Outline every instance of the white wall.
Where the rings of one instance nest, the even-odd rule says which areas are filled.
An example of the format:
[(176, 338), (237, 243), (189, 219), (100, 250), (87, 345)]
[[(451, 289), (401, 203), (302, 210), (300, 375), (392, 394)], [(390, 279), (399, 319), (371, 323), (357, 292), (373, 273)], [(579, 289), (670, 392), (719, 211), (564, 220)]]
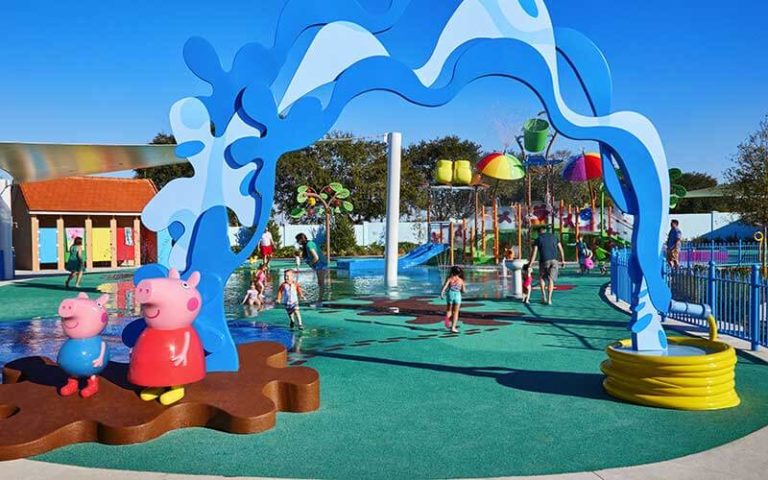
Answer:
[(713, 230), (717, 230), (721, 228), (739, 221), (740, 217), (738, 214), (725, 212), (713, 212), (711, 213), (679, 214), (670, 213), (670, 219), (677, 219), (684, 239), (688, 241), (709, 233)]
[[(361, 246), (367, 246), (373, 244), (383, 244), (385, 236), (385, 223), (381, 222), (365, 222), (358, 225), (354, 225), (356, 239), (356, 243)], [(427, 227), (426, 222), (399, 222), (399, 242), (409, 242), (419, 244), (427, 242)], [(295, 243), (295, 236), (300, 233), (304, 233), (310, 238), (315, 237), (321, 230), (321, 225), (300, 225), (280, 224), (281, 246), (293, 246)]]
[(11, 185), (10, 180), (0, 179), (0, 252), (2, 252), (3, 261), (0, 265), (0, 280), (6, 280), (13, 278), (13, 252), (12, 243), (13, 223), (11, 207)]
[[(357, 245), (366, 246), (373, 244), (383, 244), (385, 235), (385, 224), (381, 222), (366, 222), (354, 226)], [(282, 224), (280, 227), (281, 247), (295, 246), (295, 236), (300, 233), (305, 233), (310, 239), (316, 237), (322, 230), (320, 225), (302, 225)], [(427, 227), (426, 222), (399, 222), (399, 242), (408, 242), (420, 244), (427, 242)], [(228, 232), (231, 246), (237, 244), (240, 227), (230, 227)]]

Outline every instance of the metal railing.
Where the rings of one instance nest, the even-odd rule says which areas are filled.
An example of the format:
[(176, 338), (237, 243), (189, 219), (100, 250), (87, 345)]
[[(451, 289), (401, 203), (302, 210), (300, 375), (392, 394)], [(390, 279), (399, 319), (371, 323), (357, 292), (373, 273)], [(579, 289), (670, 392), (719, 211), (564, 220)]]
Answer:
[(717, 243), (713, 242), (682, 242), (679, 260), (681, 265), (689, 267), (696, 264), (708, 263), (713, 260), (719, 265), (750, 265), (760, 262), (760, 247), (758, 242), (747, 242), (740, 240), (736, 242)]
[[(743, 260), (752, 253), (746, 249), (741, 249), (742, 263), (719, 263), (711, 259), (724, 258), (710, 255), (706, 263), (691, 261), (690, 265), (686, 264), (676, 269), (665, 268), (663, 275), (669, 286), (674, 300), (691, 303), (710, 305), (720, 332), (738, 338), (750, 341), (752, 349), (756, 350), (759, 345), (768, 346), (768, 280), (761, 275), (760, 266), (754, 263), (747, 266)], [(617, 299), (630, 303), (632, 294), (632, 285), (629, 274), (630, 249), (613, 249), (611, 256), (611, 292)], [(707, 320), (683, 314), (671, 313), (668, 317), (703, 327), (707, 326)], [(730, 246), (715, 251), (728, 252), (731, 259)], [(755, 260), (757, 255), (755, 248)]]

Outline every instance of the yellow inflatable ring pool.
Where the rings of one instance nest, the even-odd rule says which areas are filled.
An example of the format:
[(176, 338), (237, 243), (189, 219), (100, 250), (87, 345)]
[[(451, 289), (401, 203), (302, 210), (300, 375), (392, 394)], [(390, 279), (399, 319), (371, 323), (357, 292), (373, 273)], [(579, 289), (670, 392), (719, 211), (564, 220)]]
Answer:
[[(608, 358), (601, 365), (601, 370), (606, 376), (603, 385), (608, 394), (625, 401), (657, 407), (688, 410), (709, 410), (730, 408), (739, 405), (740, 400), (735, 390), (735, 366), (737, 361), (734, 348), (724, 343), (700, 338), (671, 337), (667, 340), (672, 345), (695, 347), (705, 350), (707, 354), (687, 356), (676, 356), (656, 355), (631, 352), (631, 340), (621, 340), (606, 347)], [(716, 338), (716, 333), (710, 332), (711, 336)]]

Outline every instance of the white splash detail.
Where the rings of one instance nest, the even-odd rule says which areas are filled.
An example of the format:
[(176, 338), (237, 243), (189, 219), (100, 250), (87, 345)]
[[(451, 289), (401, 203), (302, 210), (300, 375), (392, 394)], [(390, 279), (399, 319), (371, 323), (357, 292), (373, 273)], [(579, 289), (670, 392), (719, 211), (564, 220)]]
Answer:
[[(667, 163), (661, 140), (653, 124), (645, 117), (635, 112), (618, 112), (600, 117), (590, 117), (579, 114), (569, 108), (562, 96), (557, 65), (557, 55), (554, 32), (548, 12), (542, 0), (536, 0), (539, 13), (536, 18), (531, 17), (522, 7), (518, 1), (488, 0), (467, 0), (458, 7), (444, 29), (429, 60), (415, 72), (424, 86), (432, 86), (452, 53), (463, 44), (477, 38), (497, 39), (504, 38), (521, 40), (535, 48), (546, 62), (552, 76), (556, 104), (561, 114), (572, 124), (582, 128), (609, 126), (624, 130), (636, 136), (649, 150), (656, 162), (654, 166), (662, 187), (662, 195), (668, 198), (670, 189)], [(662, 228), (659, 233), (659, 247), (663, 243), (665, 233)], [(663, 216), (664, 225), (669, 214), (665, 212)]]
[(247, 176), (258, 168), (253, 162), (236, 169), (231, 168), (225, 160), (224, 154), (227, 147), (239, 139), (249, 137), (260, 137), (259, 131), (243, 122), (237, 114), (233, 117), (222, 137), (216, 138), (210, 133), (210, 117), (207, 110), (200, 100), (191, 97), (180, 100), (173, 105), (170, 112), (170, 121), (175, 138), (179, 144), (192, 141), (202, 142), (204, 146), (200, 152), (187, 158), (194, 168), (194, 177), (174, 179), (151, 200), (142, 213), (142, 221), (150, 230), (159, 231), (166, 229), (174, 222), (180, 222), (184, 227), (184, 232), (172, 247), (168, 265), (183, 271), (186, 267), (188, 251), (195, 222), (206, 210), (219, 205), (227, 205), (236, 214), (242, 225), (250, 225), (255, 217), (256, 205), (254, 198), (240, 193), (240, 185)]
[(368, 58), (378, 56), (389, 56), (388, 52), (381, 43), (372, 33), (356, 24), (348, 22), (333, 22), (321, 28), (309, 47), (294, 74), (278, 107), (278, 112), (282, 112), (296, 101), (316, 88), (334, 81), (339, 75), (356, 62)]
[(414, 71), (425, 86), (432, 86), (437, 79), (447, 60), (454, 51), (466, 42), (476, 39), (499, 39), (504, 38), (517, 39), (535, 46), (548, 47), (554, 52), (554, 36), (547, 10), (542, 4), (539, 9), (539, 15), (535, 18), (530, 17), (516, 0), (509, 1), (491, 0), (468, 0), (460, 4), (444, 28), (429, 60), (421, 67)]

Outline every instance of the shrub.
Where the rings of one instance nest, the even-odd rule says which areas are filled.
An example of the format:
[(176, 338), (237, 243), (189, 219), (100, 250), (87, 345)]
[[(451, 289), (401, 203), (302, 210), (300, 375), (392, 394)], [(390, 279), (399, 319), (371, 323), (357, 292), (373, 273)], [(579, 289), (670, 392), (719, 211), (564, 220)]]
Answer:
[(334, 219), (331, 229), (331, 249), (334, 254), (340, 256), (353, 255), (356, 247), (357, 247), (354, 226), (348, 216), (344, 215), (337, 215)]
[(273, 220), (275, 219), (270, 219), (267, 224), (267, 230), (271, 233), (273, 238), (273, 242), (275, 246), (281, 245), (281, 239), (280, 228), (278, 224)]

